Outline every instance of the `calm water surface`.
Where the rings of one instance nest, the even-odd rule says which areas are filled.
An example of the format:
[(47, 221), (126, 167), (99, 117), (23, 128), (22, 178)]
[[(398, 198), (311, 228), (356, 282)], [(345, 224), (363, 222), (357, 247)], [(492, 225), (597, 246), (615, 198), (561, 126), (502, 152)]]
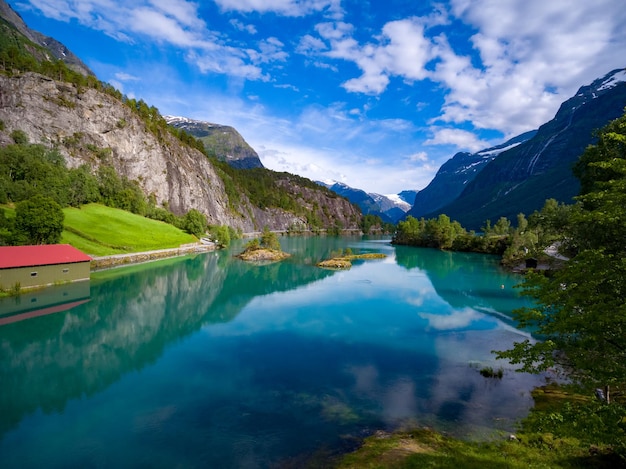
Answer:
[[(249, 265), (232, 257), (242, 244), (229, 250), (98, 273), (87, 283), (53, 288), (0, 302), (0, 365), (0, 468), (128, 467), (205, 467), (228, 468), (299, 467), (312, 460), (319, 464), (338, 453), (352, 449), (359, 439), (378, 429), (390, 430), (406, 425), (429, 426), (461, 436), (489, 436), (496, 430), (511, 430), (532, 404), (528, 390), (542, 382), (536, 377), (516, 373), (504, 363), (494, 360), (490, 350), (507, 348), (528, 334), (515, 329), (509, 313), (523, 304), (512, 287), (521, 279), (500, 270), (494, 257), (392, 246), (385, 240), (358, 238), (281, 238), (281, 245), (294, 256), (283, 263), (261, 266)], [(350, 271), (332, 272), (314, 266), (334, 250), (349, 247), (356, 252), (385, 252), (388, 259), (356, 263)], [(484, 365), (506, 368), (503, 380), (484, 379), (477, 370)], [(25, 312), (37, 317), (9, 322)]]

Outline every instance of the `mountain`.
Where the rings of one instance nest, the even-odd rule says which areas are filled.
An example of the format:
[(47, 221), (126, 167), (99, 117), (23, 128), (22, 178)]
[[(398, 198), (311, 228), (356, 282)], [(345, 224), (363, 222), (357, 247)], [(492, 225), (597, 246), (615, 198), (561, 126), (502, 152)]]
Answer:
[[(11, 15), (7, 4), (0, 0), (0, 12), (4, 15), (0, 21), (0, 54), (4, 59), (0, 64), (0, 147), (14, 144), (15, 135), (59, 152), (68, 168), (83, 166), (97, 176), (102, 168), (112, 168), (118, 175), (135, 183), (146, 197), (177, 215), (182, 215), (193, 209), (200, 211), (211, 225), (227, 225), (245, 232), (259, 231), (266, 226), (273, 230), (335, 228), (357, 229), (362, 215), (358, 208), (345, 199), (307, 179), (286, 173), (278, 173), (257, 167), (246, 171), (234, 168), (204, 154), (187, 138), (182, 138), (153, 107), (144, 102), (126, 98), (117, 90), (91, 75), (85, 76), (54, 60), (20, 31), (25, 27), (18, 15)], [(12, 174), (0, 174), (0, 183), (6, 177), (12, 183)]]
[(494, 221), (503, 216), (514, 221), (518, 213), (529, 214), (543, 206), (546, 199), (551, 198), (569, 204), (579, 191), (579, 183), (570, 170), (586, 148), (595, 141), (593, 132), (612, 120), (622, 115), (626, 106), (626, 69), (617, 69), (579, 89), (576, 95), (564, 102), (553, 119), (540, 127), (532, 138), (502, 152), (489, 162), (471, 181), (464, 185), (461, 193), (452, 201), (425, 213), (425, 217), (435, 217), (443, 212), (469, 229), (479, 229), (487, 219)]
[(182, 117), (164, 116), (167, 123), (173, 127), (182, 129), (202, 141), (205, 147), (210, 154), (236, 168), (245, 169), (264, 167), (258, 155), (252, 147), (251, 148), (237, 130), (232, 127)]
[(399, 194), (385, 195), (374, 193), (368, 193), (360, 189), (354, 188), (339, 182), (326, 183), (318, 181), (318, 184), (327, 187), (332, 191), (346, 198), (351, 202), (357, 205), (364, 214), (370, 214), (380, 216), (384, 222), (395, 223), (404, 217), (406, 213), (411, 207), (411, 203), (404, 198), (414, 199), (414, 195), (418, 191), (404, 191)]
[(466, 186), (493, 160), (499, 155), (533, 137), (537, 130), (524, 133), (497, 146), (482, 150), (476, 153), (460, 152), (456, 154), (449, 160), (441, 166), (434, 178), (424, 189), (415, 195), (412, 208), (406, 214), (418, 218), (432, 213), (455, 200), (463, 191)]
[(55, 59), (63, 61), (69, 68), (85, 76), (89, 75), (94, 77), (94, 74), (82, 61), (61, 43), (53, 38), (44, 35), (27, 27), (20, 15), (11, 8), (4, 0), (0, 0), (0, 36), (3, 41), (3, 48), (16, 47), (19, 49), (25, 49), (39, 61)]
[(417, 190), (404, 190), (397, 194), (398, 197), (402, 200), (406, 202), (411, 206), (413, 206), (416, 197), (419, 191)]

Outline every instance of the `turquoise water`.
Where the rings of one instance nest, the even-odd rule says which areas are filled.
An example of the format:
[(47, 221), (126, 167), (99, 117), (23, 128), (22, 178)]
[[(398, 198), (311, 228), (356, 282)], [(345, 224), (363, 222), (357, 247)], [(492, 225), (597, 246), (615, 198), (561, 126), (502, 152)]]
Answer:
[[(507, 348), (528, 334), (515, 329), (509, 313), (523, 304), (513, 287), (521, 279), (498, 269), (495, 257), (391, 246), (387, 240), (352, 238), (280, 238), (283, 249), (294, 256), (283, 263), (261, 266), (249, 265), (231, 256), (242, 247), (95, 274), (90, 284), (63, 286), (0, 302), (0, 320), (35, 311), (51, 313), (0, 325), (0, 468), (125, 467), (208, 467), (231, 468), (298, 467), (315, 460), (318, 465), (339, 453), (353, 449), (360, 439), (378, 429), (390, 430), (407, 425), (429, 426), (461, 436), (491, 436), (495, 430), (511, 431), (532, 403), (528, 390), (542, 382), (536, 377), (515, 373), (509, 365), (494, 360), (491, 350)], [(385, 252), (387, 259), (357, 262), (350, 271), (335, 272), (317, 268), (314, 263), (345, 246), (356, 252)], [(486, 365), (506, 368), (503, 380), (484, 379), (477, 370)]]

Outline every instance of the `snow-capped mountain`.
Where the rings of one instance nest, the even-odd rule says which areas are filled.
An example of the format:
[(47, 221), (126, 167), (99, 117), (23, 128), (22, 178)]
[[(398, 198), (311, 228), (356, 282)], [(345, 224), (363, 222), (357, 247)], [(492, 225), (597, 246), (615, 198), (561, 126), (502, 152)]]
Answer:
[(488, 164), (501, 154), (517, 146), (533, 137), (538, 131), (534, 130), (522, 134), (499, 145), (475, 153), (459, 152), (442, 165), (432, 181), (423, 190), (416, 194), (413, 206), (407, 214), (417, 218), (427, 215), (450, 203), (462, 193), (467, 184), (471, 182)]
[(208, 153), (226, 162), (232, 166), (240, 169), (259, 168), (264, 168), (257, 153), (248, 144), (238, 132), (232, 127), (191, 119), (185, 117), (169, 116), (163, 116), (168, 124), (174, 127), (182, 129), (202, 141)]
[[(503, 215), (514, 221), (518, 213), (528, 214), (540, 209), (549, 197), (569, 204), (579, 191), (579, 183), (572, 173), (571, 168), (587, 146), (594, 142), (593, 132), (623, 114), (626, 103), (626, 69), (617, 69), (581, 88), (574, 96), (563, 103), (553, 119), (540, 127), (534, 136), (510, 148), (506, 148), (488, 162), (472, 179), (466, 182), (456, 179), (461, 192), (454, 199), (442, 204), (434, 200), (446, 191), (434, 193), (425, 189), (419, 193), (414, 208), (408, 213), (429, 217), (444, 213), (469, 228), (479, 228), (488, 219), (494, 221)], [(458, 154), (442, 166), (439, 172), (451, 171), (461, 173), (472, 169), (482, 154), (492, 153), (489, 149), (474, 155)], [(427, 197), (431, 208), (419, 197)]]
[(374, 193), (368, 193), (360, 189), (353, 188), (343, 183), (334, 181), (328, 181), (322, 182), (318, 181), (318, 183), (328, 188), (334, 192), (346, 198), (360, 207), (363, 214), (372, 214), (380, 216), (386, 222), (396, 222), (402, 218), (412, 205), (405, 199), (418, 191), (404, 191), (399, 194), (385, 195)]

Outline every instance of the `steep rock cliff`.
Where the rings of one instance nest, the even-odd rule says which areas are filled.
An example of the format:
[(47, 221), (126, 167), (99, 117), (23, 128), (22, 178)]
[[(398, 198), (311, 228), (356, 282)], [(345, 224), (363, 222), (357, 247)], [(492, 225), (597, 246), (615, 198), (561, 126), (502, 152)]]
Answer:
[[(199, 151), (183, 144), (167, 132), (153, 133), (148, 130), (145, 123), (128, 107), (112, 95), (93, 89), (56, 81), (36, 73), (25, 73), (12, 77), (0, 75), (0, 120), (4, 125), (4, 130), (0, 131), (0, 146), (12, 143), (10, 133), (17, 129), (25, 132), (31, 143), (40, 143), (59, 150), (70, 168), (87, 163), (94, 172), (102, 164), (112, 165), (119, 174), (138, 182), (145, 194), (154, 196), (158, 204), (168, 206), (171, 211), (180, 215), (194, 208), (205, 214), (210, 224), (224, 224), (247, 231), (256, 231), (266, 225), (273, 229), (283, 229), (291, 225), (302, 223), (302, 218), (280, 209), (260, 209), (251, 205), (244, 193), (240, 196), (239, 207), (231, 207), (221, 178), (209, 159)], [(357, 228), (358, 212), (348, 201), (317, 193), (319, 209), (326, 213), (333, 213), (345, 228)], [(294, 189), (298, 194), (304, 191)]]

